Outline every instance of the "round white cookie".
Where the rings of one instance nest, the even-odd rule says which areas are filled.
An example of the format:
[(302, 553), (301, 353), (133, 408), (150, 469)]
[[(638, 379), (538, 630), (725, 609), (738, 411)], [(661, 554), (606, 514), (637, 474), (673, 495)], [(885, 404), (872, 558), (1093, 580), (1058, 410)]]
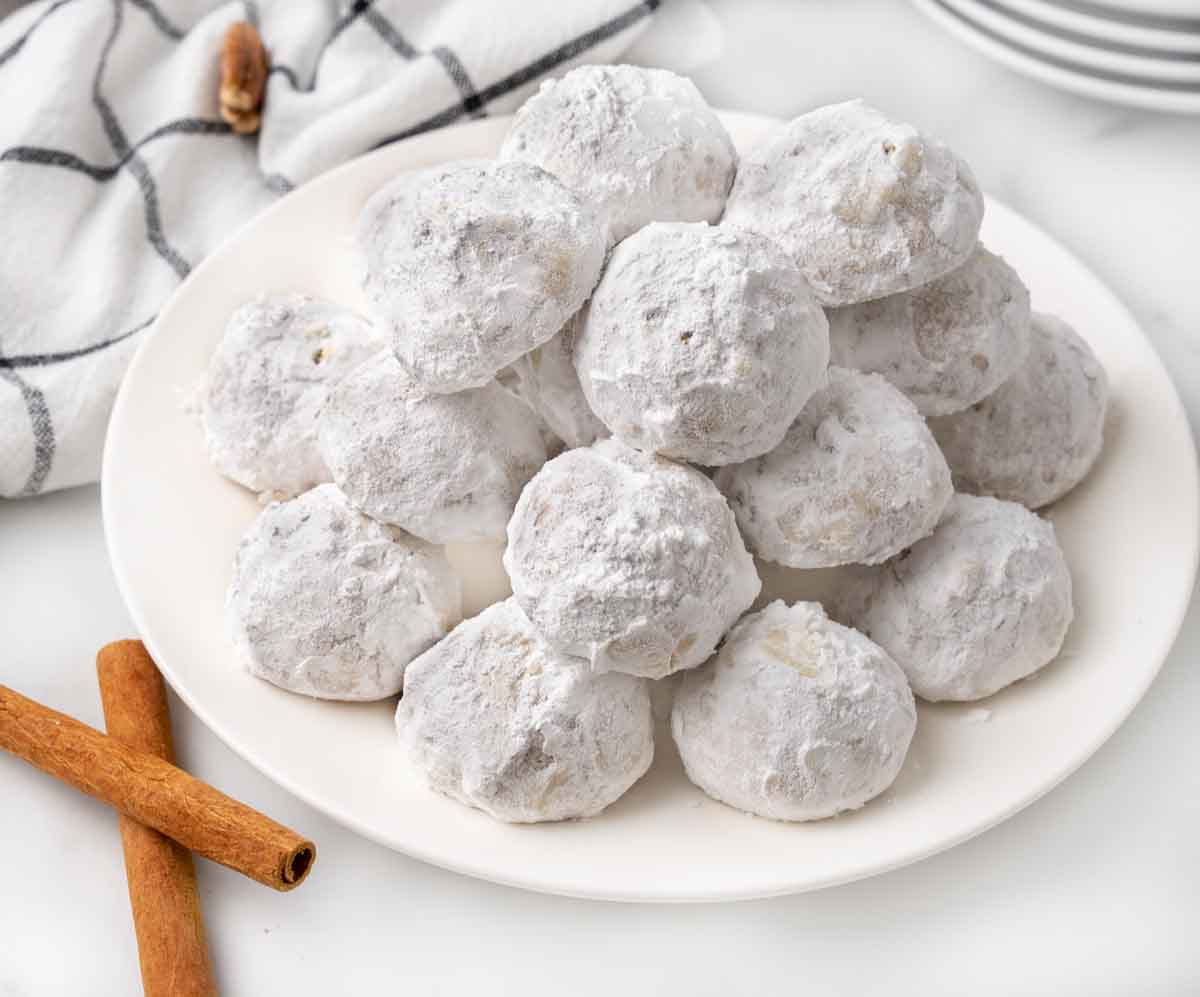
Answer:
[(523, 491), (509, 526), (504, 561), (517, 601), (546, 640), (562, 652), (587, 659), (597, 671), (617, 670), (655, 679), (702, 663), (712, 652), (720, 638), (759, 593), (761, 583), (724, 498), (703, 474), (683, 465), (629, 448), (608, 438), (588, 447), (569, 451), (547, 463)]
[(593, 412), (581, 387), (573, 360), (574, 344), (584, 311), (580, 311), (555, 336), (518, 360), (505, 371), (503, 381), (509, 389), (528, 404), (542, 419), (550, 431), (569, 448), (586, 446), (609, 435), (608, 429)]
[(358, 513), (334, 484), (323, 484), (290, 501), (270, 504), (256, 519), (238, 547), (226, 604), (227, 618), (236, 651), (251, 673), (289, 691), (324, 699), (362, 701), (383, 699), (401, 690), (407, 664), (450, 631), (462, 618), (460, 582), (440, 549)]
[(446, 543), (501, 539), (521, 490), (546, 459), (539, 420), (529, 408), (495, 382), (452, 395), (421, 394), (392, 355), (383, 350), (331, 390), (320, 420), (319, 435), (321, 450), (335, 480), (355, 506), (372, 517), (400, 527), (432, 543)]
[(1058, 655), (1073, 616), (1071, 576), (1051, 524), (1016, 503), (957, 494), (933, 534), (878, 568), (858, 569), (842, 595), (837, 616), (878, 642), (902, 667), (914, 691), (925, 700), (977, 701), (1038, 670)]
[(1039, 314), (1034, 316), (1031, 351), (1021, 368), (994, 393), (966, 411), (930, 421), (930, 426), (943, 450), (960, 490), (1016, 501), (1031, 508), (1039, 508), (1065, 495), (1087, 475), (1101, 451), (1108, 398), (1107, 376), (1088, 345), (1066, 323), (1052, 316)]
[(719, 470), (714, 481), (729, 501), (748, 545), (762, 558), (795, 568), (818, 568), (852, 563), (875, 564), (885, 560), (932, 532), (953, 493), (950, 471), (922, 417), (905, 397), (882, 377), (834, 367), (829, 369), (828, 384), (810, 400), (779, 446), (760, 458)]
[(339, 306), (301, 293), (261, 297), (236, 309), (209, 363), (199, 410), (211, 460), (223, 475), (255, 491), (287, 498), (331, 478), (317, 444), (317, 417), (329, 387), (381, 347), (381, 340), (367, 321)]
[(533, 163), (554, 174), (589, 203), (597, 207), (610, 229), (610, 242), (618, 242), (651, 221), (718, 221), (736, 171), (737, 157), (730, 136), (691, 81), (665, 70), (628, 66), (591, 66), (577, 67), (560, 79), (545, 82), (518, 112), (500, 154), (503, 159)]
[(916, 728), (916, 705), (903, 672), (883, 650), (861, 634), (829, 620), (819, 603), (801, 602), (790, 607), (777, 600), (759, 612), (747, 615), (731, 630), (715, 659), (683, 676), (672, 710), (672, 731), (688, 777), (708, 795), (735, 808), (769, 818), (792, 821), (818, 820), (859, 807), (891, 786), (901, 768)]
[(606, 232), (594, 213), (552, 176), (532, 164), (479, 161), (455, 162), (402, 175), (370, 198), (359, 224), (359, 242), (366, 259), (364, 291), (385, 328), (392, 333), (395, 353), (423, 390), (447, 393), (487, 384), (499, 370), (554, 335), (587, 298), (599, 277), (606, 246)]
[(588, 306), (573, 355), (583, 391), (592, 409), (617, 438), (636, 448), (712, 467), (742, 461), (773, 449), (824, 377), (829, 352), (827, 319), (799, 273), (771, 243), (757, 235), (704, 224), (652, 223), (616, 247)]
[(908, 396), (925, 416), (942, 415), (963, 410), (992, 393), (1020, 367), (1029, 351), (1031, 320), (1029, 294), (1017, 274), (1004, 260), (979, 246), (963, 266), (915, 290), (844, 308), (832, 309), (828, 313), (832, 363), (882, 374)]
[(722, 223), (755, 230), (775, 240), (802, 270), (823, 305), (842, 306), (894, 294), (925, 284), (963, 264), (974, 249), (984, 210), (983, 196), (968, 166), (943, 144), (889, 118), (860, 100), (819, 108), (780, 127), (742, 159)]
[(648, 682), (622, 674), (594, 674), (582, 663), (557, 653), (540, 639), (513, 599), (493, 605), (460, 626), (410, 665), (396, 719), (399, 738), (413, 764), (420, 769), (433, 789), (506, 822), (551, 821), (594, 816), (621, 796), (650, 768), (654, 747)]

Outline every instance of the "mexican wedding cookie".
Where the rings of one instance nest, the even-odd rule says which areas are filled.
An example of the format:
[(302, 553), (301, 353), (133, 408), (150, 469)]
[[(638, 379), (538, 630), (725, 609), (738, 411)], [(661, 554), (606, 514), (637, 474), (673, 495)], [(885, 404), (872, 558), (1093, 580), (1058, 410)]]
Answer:
[(1101, 451), (1108, 394), (1107, 376), (1087, 344), (1065, 323), (1053, 316), (1035, 315), (1029, 359), (997, 391), (967, 411), (931, 421), (930, 426), (944, 452), (961, 490), (1015, 501), (1034, 509), (1061, 498), (1086, 476)]
[(941, 143), (889, 118), (860, 100), (823, 107), (783, 125), (742, 160), (722, 222), (754, 230), (774, 239), (794, 259), (825, 306), (847, 305), (905, 291), (940, 277), (965, 262), (974, 249), (984, 210), (982, 195), (968, 166)]
[(593, 673), (582, 663), (555, 652), (540, 639), (513, 599), (495, 604), (462, 625), (410, 665), (396, 719), (399, 738), (414, 765), (423, 772), (431, 788), (506, 822), (551, 821), (594, 816), (622, 795), (648, 770), (654, 754), (649, 683), (629, 675)]
[(840, 600), (839, 618), (862, 631), (890, 653), (906, 674), (914, 691), (925, 700), (974, 700), (986, 697), (1043, 667), (1058, 654), (1073, 616), (1071, 577), (1051, 524), (1016, 503), (956, 494), (934, 533), (891, 561), (874, 569), (859, 569)]
[(235, 310), (209, 365), (201, 402), (201, 418), (211, 459), (221, 474), (255, 491), (289, 497), (331, 478), (317, 446), (317, 416), (329, 388), (382, 345), (367, 321), (336, 305), (301, 293), (260, 298)]
[(819, 568), (851, 563), (878, 564), (932, 532), (953, 493), (950, 471), (927, 426), (910, 401), (882, 377), (834, 367), (829, 370), (828, 385), (812, 397), (779, 446), (763, 457), (719, 470), (714, 481), (728, 499), (747, 543), (760, 557), (795, 568)]
[(531, 409), (496, 383), (450, 395), (422, 394), (392, 355), (384, 350), (343, 380), (330, 394), (319, 424), (320, 447), (338, 485), (345, 491), (352, 504), (375, 519), (399, 526), (433, 544), (504, 539), (506, 526), (521, 490), (547, 458), (538, 420)]
[(903, 672), (883, 650), (861, 634), (831, 621), (818, 603), (785, 604), (777, 600), (758, 613), (747, 615), (731, 630), (716, 658), (683, 677), (672, 711), (672, 731), (689, 779), (709, 795), (740, 810), (779, 820), (800, 821), (819, 819), (859, 807), (891, 786), (901, 768), (916, 728), (916, 706)]
[(507, 369), (507, 385), (538, 414), (551, 432), (569, 448), (585, 446), (609, 435), (608, 429), (593, 412), (581, 387), (573, 361), (574, 344), (580, 325), (581, 311), (556, 335), (517, 361)]
[(456, 162), (402, 175), (370, 198), (360, 222), (359, 241), (366, 259), (365, 294), (393, 337), (394, 350), (414, 380), (425, 390), (446, 393), (487, 384), (499, 370), (554, 335), (587, 298), (599, 277), (606, 246), (604, 229), (591, 210), (548, 173), (530, 164), (481, 161)]
[(335, 484), (323, 484), (292, 500), (270, 505), (254, 522), (238, 548), (225, 609), (236, 649), (252, 674), (290, 691), (324, 699), (362, 701), (383, 699), (400, 691), (407, 664), (449, 632), (462, 619), (460, 584), (441, 550), (367, 517), (352, 508)]
[(760, 592), (760, 581), (725, 500), (702, 472), (628, 447), (608, 438), (592, 446), (569, 451), (547, 463), (523, 491), (508, 528), (508, 546), (503, 557), (517, 601), (546, 640), (563, 653), (588, 659), (596, 671), (616, 670), (655, 679), (702, 663), (710, 654), (724, 633)]
[(593, 410), (618, 439), (639, 449), (708, 466), (734, 463), (765, 453), (777, 444), (812, 393), (823, 383), (829, 350), (827, 320), (801, 275), (775, 247), (758, 235), (702, 224), (652, 223), (616, 247), (588, 307), (573, 353), (582, 388)]
[(718, 221), (736, 170), (737, 156), (727, 132), (691, 81), (664, 70), (625, 66), (583, 66), (547, 83), (518, 111), (500, 157), (536, 164), (554, 175), (599, 210), (610, 229), (610, 242), (618, 242), (651, 221)]
[(993, 392), (1019, 368), (1029, 351), (1031, 319), (1029, 295), (1016, 273), (999, 257), (979, 246), (963, 266), (916, 290), (828, 312), (832, 363), (882, 374), (908, 396), (925, 416), (943, 415), (967, 408)]

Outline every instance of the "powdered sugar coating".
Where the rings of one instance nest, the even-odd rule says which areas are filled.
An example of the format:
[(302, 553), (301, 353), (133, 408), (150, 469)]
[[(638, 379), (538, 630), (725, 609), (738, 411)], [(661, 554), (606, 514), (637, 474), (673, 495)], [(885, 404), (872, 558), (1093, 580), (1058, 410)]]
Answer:
[(942, 415), (965, 409), (993, 392), (1020, 367), (1029, 351), (1031, 317), (1028, 290), (1004, 260), (979, 246), (966, 264), (943, 277), (908, 292), (828, 312), (832, 363), (881, 374), (907, 395), (925, 416)]
[(366, 261), (364, 292), (393, 338), (394, 351), (417, 383), (426, 391), (449, 392), (486, 385), (501, 368), (553, 336), (588, 297), (601, 272), (607, 236), (595, 213), (547, 172), (528, 164), (480, 160), (455, 162), (402, 175), (371, 197), (360, 220), (359, 239)]
[(411, 664), (396, 716), (398, 735), (411, 761), (423, 772), (431, 788), (506, 822), (551, 821), (594, 816), (620, 797), (646, 772), (653, 758), (653, 736), (648, 682), (624, 674), (593, 674), (581, 662), (558, 654), (542, 641), (512, 599), (493, 605), (465, 623)]
[(260, 297), (236, 309), (212, 357), (202, 391), (200, 412), (211, 461), (223, 475), (254, 491), (289, 497), (331, 478), (317, 446), (317, 417), (329, 387), (382, 346), (382, 341), (366, 320), (335, 304), (305, 294), (295, 293)]
[(672, 731), (689, 779), (711, 796), (738, 809), (778, 820), (799, 821), (819, 819), (858, 808), (890, 786), (899, 772), (916, 729), (916, 705), (901, 668), (881, 649), (861, 634), (829, 620), (819, 603), (801, 602), (790, 607), (777, 600), (759, 612), (747, 615), (731, 630), (716, 658), (683, 677), (672, 711)]
[(586, 310), (573, 354), (584, 394), (595, 413), (617, 438), (636, 448), (709, 466), (741, 462), (774, 448), (823, 378), (828, 359), (828, 330), (825, 316), (799, 273), (773, 245), (758, 235), (700, 224), (652, 223), (616, 247)]
[(819, 108), (780, 127), (742, 159), (722, 223), (755, 230), (774, 239), (799, 266), (824, 305), (841, 306), (895, 294), (927, 283), (963, 264), (975, 247), (984, 209), (982, 194), (968, 166), (942, 143), (888, 117), (860, 100)]
[(993, 394), (966, 411), (931, 421), (930, 426), (943, 450), (961, 490), (1015, 501), (1036, 509), (1062, 497), (1087, 475), (1102, 449), (1108, 394), (1107, 376), (1088, 345), (1066, 323), (1052, 316), (1039, 314), (1034, 316), (1031, 351), (1021, 368)]
[(256, 519), (238, 547), (225, 608), (236, 651), (252, 674), (290, 691), (324, 699), (362, 701), (383, 699), (400, 691), (407, 664), (452, 629), (462, 617), (460, 583), (442, 551), (396, 529), (374, 521), (353, 509), (335, 484), (323, 484), (292, 500), (268, 506)]
[(655, 679), (700, 664), (708, 657), (725, 631), (756, 598), (762, 585), (725, 500), (705, 476), (692, 468), (627, 447), (609, 438), (590, 447), (571, 450), (547, 463), (523, 491), (510, 523), (504, 561), (518, 603), (545, 639), (563, 653), (586, 658), (597, 671), (617, 670)]
[(524, 400), (543, 420), (552, 433), (569, 448), (586, 446), (609, 435), (608, 429), (593, 412), (581, 387), (573, 358), (574, 344), (582, 315), (581, 310), (556, 335), (518, 360), (506, 370), (503, 380), (512, 392)]
[(858, 569), (841, 598), (837, 615), (879, 643), (903, 668), (915, 693), (925, 699), (966, 701), (984, 698), (1043, 667), (1058, 654), (1073, 616), (1071, 576), (1051, 524), (1015, 503), (957, 494), (933, 534), (878, 568)]
[(927, 426), (912, 404), (882, 377), (835, 367), (829, 369), (828, 385), (812, 397), (779, 446), (763, 457), (719, 470), (714, 482), (728, 499), (747, 543), (759, 556), (794, 568), (819, 568), (851, 563), (877, 564), (932, 532), (953, 493), (950, 471)]
[(354, 505), (372, 517), (398, 526), (434, 544), (501, 539), (521, 489), (545, 461), (545, 448), (538, 420), (529, 408), (494, 382), (452, 395), (420, 394), (396, 359), (385, 351), (361, 366), (330, 393), (319, 424), (320, 447), (336, 481)]
[(736, 171), (737, 155), (728, 133), (690, 80), (665, 70), (625, 66), (580, 66), (557, 80), (546, 81), (517, 113), (500, 158), (534, 163), (557, 176), (588, 203), (596, 206), (609, 226), (611, 244), (620, 241), (651, 221), (718, 221)]

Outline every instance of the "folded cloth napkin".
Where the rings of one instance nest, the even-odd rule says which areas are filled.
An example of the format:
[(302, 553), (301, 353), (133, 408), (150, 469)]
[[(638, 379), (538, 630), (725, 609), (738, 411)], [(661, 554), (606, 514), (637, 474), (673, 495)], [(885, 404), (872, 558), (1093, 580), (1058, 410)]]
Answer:
[[(123, 371), (143, 334), (175, 287), (205, 255), (280, 194), (354, 155), (427, 129), (517, 107), (540, 78), (580, 63), (615, 59), (646, 28), (661, 0), (406, 0), (213, 2), (209, 0), (44, 0), (21, 7), (0, 22), (0, 351), (0, 497), (26, 496), (96, 480), (108, 415)], [(218, 58), (225, 29), (239, 19), (258, 25), (272, 61), (260, 136), (236, 137), (220, 119), (217, 106)]]

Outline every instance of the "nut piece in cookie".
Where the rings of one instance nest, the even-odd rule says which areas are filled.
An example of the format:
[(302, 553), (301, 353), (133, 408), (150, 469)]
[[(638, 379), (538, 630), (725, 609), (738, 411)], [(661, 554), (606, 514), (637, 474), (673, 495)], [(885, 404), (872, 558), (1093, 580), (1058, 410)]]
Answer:
[(725, 632), (757, 596), (762, 585), (724, 498), (700, 471), (605, 439), (587, 448), (571, 450), (547, 463), (523, 491), (508, 528), (509, 543), (503, 559), (518, 603), (544, 638), (561, 652), (587, 659), (597, 671), (616, 670), (655, 679), (702, 663)]
[(240, 307), (233, 314), (209, 364), (200, 405), (202, 423), (211, 460), (223, 475), (257, 492), (288, 498), (331, 478), (317, 446), (317, 418), (329, 388), (382, 347), (382, 341), (366, 320), (335, 304), (301, 293), (262, 297)]
[(930, 421), (930, 426), (949, 462), (958, 489), (1014, 501), (1037, 509), (1065, 495), (1087, 475), (1101, 451), (1108, 398), (1107, 376), (1088, 345), (1067, 324), (1052, 316), (1038, 314), (1033, 318), (1032, 347), (1026, 360), (1013, 376), (988, 397), (967, 410)]
[(862, 631), (884, 648), (904, 670), (915, 693), (926, 700), (977, 701), (1036, 671), (1057, 657), (1073, 617), (1071, 576), (1051, 524), (1016, 503), (957, 494), (933, 534), (881, 566), (858, 569), (839, 599), (838, 618)]
[(925, 422), (909, 400), (880, 376), (833, 367), (829, 371), (829, 384), (812, 397), (779, 446), (763, 457), (720, 469), (713, 480), (730, 502), (746, 542), (760, 557), (795, 568), (819, 568), (851, 563), (876, 564), (900, 552), (932, 531), (953, 494), (950, 471)]
[(699, 223), (652, 223), (617, 246), (587, 308), (575, 343), (574, 360), (583, 390), (593, 410), (618, 439), (635, 448), (708, 466), (736, 463), (764, 453), (776, 446), (813, 392), (824, 382), (829, 350), (827, 320), (801, 275), (772, 243), (758, 235)]
[(592, 673), (584, 662), (562, 656), (543, 642), (512, 599), (493, 605), (464, 623), (410, 665), (396, 719), (399, 738), (411, 762), (423, 773), (431, 788), (506, 822), (553, 821), (594, 816), (623, 795), (649, 768), (654, 751), (649, 683), (629, 675)]
[(382, 351), (346, 378), (331, 392), (320, 419), (319, 438), (322, 453), (336, 481), (353, 504), (371, 517), (398, 526), (434, 544), (502, 539), (520, 491), (547, 459), (540, 424), (533, 411), (495, 382), (451, 395), (422, 394), (390, 352)]
[(396, 355), (422, 390), (444, 394), (487, 384), (503, 368), (553, 336), (587, 299), (599, 276), (605, 252), (605, 229), (593, 212), (551, 175), (531, 164), (475, 160), (445, 164), (401, 175), (370, 198), (359, 223), (358, 241), (365, 258), (364, 291), (382, 327), (391, 334)]
[(719, 221), (736, 170), (737, 156), (727, 131), (691, 81), (665, 70), (622, 65), (577, 67), (560, 79), (545, 82), (518, 112), (500, 154), (503, 159), (533, 163), (554, 174), (588, 203), (596, 206), (610, 228), (610, 242), (620, 241), (651, 221)]
[(963, 264), (974, 249), (984, 210), (983, 196), (968, 166), (944, 145), (859, 100), (819, 108), (781, 126), (742, 159), (722, 223), (747, 228), (774, 239), (801, 269), (824, 306), (849, 305), (912, 289), (935, 279)]
[(361, 701), (384, 699), (401, 690), (407, 664), (450, 631), (462, 617), (460, 583), (441, 550), (396, 529), (374, 521), (352, 508), (336, 485), (323, 484), (290, 501), (272, 504), (257, 517), (238, 547), (225, 608), (236, 650), (251, 673), (289, 691), (323, 699)]
[(890, 787), (900, 770), (916, 728), (915, 701), (901, 669), (883, 650), (860, 633), (831, 621), (818, 603), (802, 602), (789, 606), (777, 600), (759, 612), (747, 615), (731, 630), (718, 654), (707, 664), (683, 675), (672, 709), (672, 731), (689, 779), (715, 799), (741, 810), (778, 820), (801, 821), (819, 819), (857, 808)]
[(924, 416), (933, 416), (962, 411), (992, 393), (1020, 367), (1029, 351), (1031, 320), (1029, 295), (1017, 274), (999, 257), (979, 246), (964, 266), (915, 290), (828, 312), (832, 363), (881, 374), (910, 398)]

